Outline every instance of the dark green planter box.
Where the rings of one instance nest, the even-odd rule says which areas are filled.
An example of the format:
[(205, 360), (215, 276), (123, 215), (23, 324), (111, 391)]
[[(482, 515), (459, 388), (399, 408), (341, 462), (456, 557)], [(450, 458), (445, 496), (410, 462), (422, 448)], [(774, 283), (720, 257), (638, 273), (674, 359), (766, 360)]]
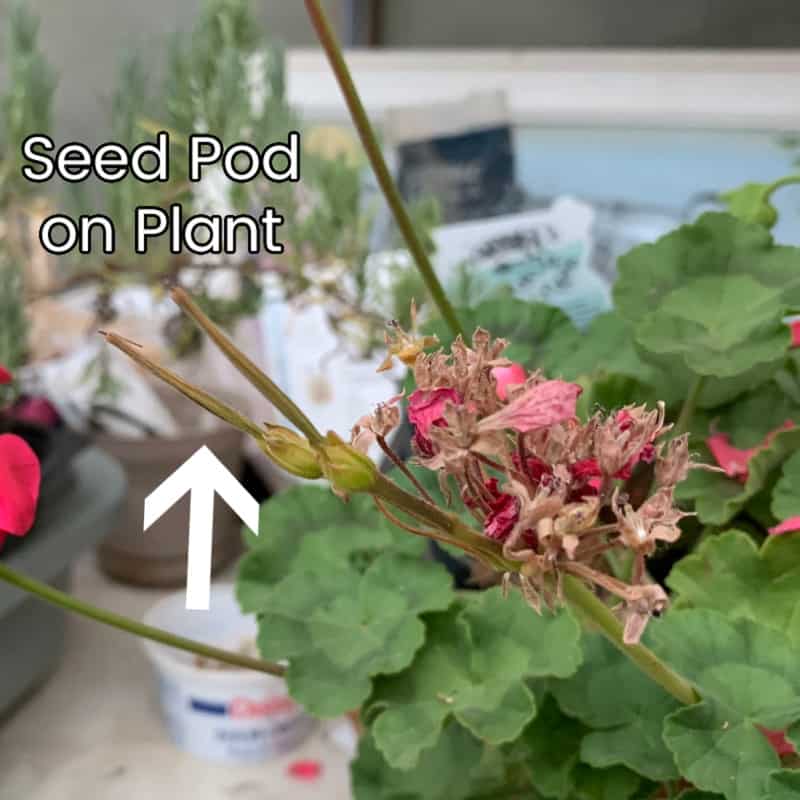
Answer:
[[(92, 447), (82, 452), (72, 463), (73, 479), (69, 491), (60, 494), (57, 500), (40, 508), (36, 524), (26, 538), (0, 557), (10, 567), (28, 576), (61, 588), (67, 587), (70, 564), (84, 551), (93, 547), (111, 530), (125, 494), (126, 482), (123, 470), (113, 458)], [(10, 710), (46, 679), (55, 667), (63, 649), (66, 621), (64, 612), (4, 583), (0, 585), (0, 716)]]

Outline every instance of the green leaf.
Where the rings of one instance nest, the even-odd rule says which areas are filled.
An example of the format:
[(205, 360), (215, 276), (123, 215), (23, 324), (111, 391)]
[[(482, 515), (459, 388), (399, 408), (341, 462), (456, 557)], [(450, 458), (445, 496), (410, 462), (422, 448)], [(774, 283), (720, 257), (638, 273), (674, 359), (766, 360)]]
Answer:
[(778, 212), (768, 199), (773, 187), (772, 184), (756, 183), (750, 182), (735, 189), (721, 194), (720, 198), (726, 203), (731, 214), (746, 222), (759, 224), (768, 229), (774, 227), (778, 220)]
[(750, 376), (754, 378), (749, 392), (738, 398), (736, 402), (716, 412), (715, 426), (718, 430), (731, 433), (733, 442), (738, 447), (747, 448), (761, 445), (768, 434), (784, 426), (786, 422), (800, 417), (800, 405), (779, 386), (776, 379), (764, 381), (758, 376)]
[(664, 297), (658, 309), (636, 326), (636, 341), (648, 351), (659, 355), (680, 356), (689, 370), (698, 375), (731, 378), (760, 365), (780, 362), (791, 343), (790, 332), (783, 319), (787, 310), (780, 289), (765, 287), (747, 274), (724, 277), (712, 276), (697, 278), (674, 290)]
[(800, 771), (787, 769), (774, 772), (769, 781), (768, 788), (768, 793), (765, 800), (798, 800), (800, 797)]
[(581, 764), (576, 770), (576, 786), (574, 796), (575, 800), (627, 800), (636, 793), (641, 783), (639, 776), (623, 767), (616, 767), (600, 770)]
[[(723, 474), (701, 470), (692, 470), (686, 480), (678, 486), (676, 494), (679, 500), (694, 500), (696, 511), (701, 522), (708, 525), (724, 525), (766, 486), (772, 473), (781, 465), (788, 455), (793, 454), (800, 446), (800, 427), (777, 433), (768, 447), (763, 448), (750, 459), (747, 480), (744, 484)], [(707, 455), (705, 463), (713, 463)]]
[(670, 716), (665, 723), (664, 739), (674, 754), (682, 774), (701, 789), (723, 793), (730, 800), (747, 800), (763, 797), (770, 772), (779, 766), (778, 758), (756, 725), (781, 730), (800, 718), (800, 647), (789, 642), (781, 632), (759, 625), (748, 619), (731, 620), (712, 610), (676, 610), (649, 627), (654, 650), (668, 661), (673, 668), (696, 685), (704, 700), (699, 704), (681, 709)]
[[(511, 345), (503, 355), (530, 368), (539, 367), (548, 372), (568, 353), (572, 351), (580, 337), (578, 330), (563, 311), (547, 304), (526, 302), (514, 297), (510, 291), (500, 291), (497, 298), (485, 300), (474, 307), (459, 309), (458, 316), (469, 338), (478, 327), (489, 331), (494, 337), (507, 339)], [(448, 346), (454, 338), (442, 320), (434, 320), (425, 328), (438, 336), (443, 346)]]
[(606, 312), (595, 317), (587, 327), (576, 347), (572, 347), (556, 364), (549, 365), (553, 377), (562, 377), (567, 380), (573, 380), (594, 374), (616, 374), (635, 379), (642, 383), (652, 382), (658, 377), (653, 366), (643, 361), (635, 346), (633, 328), (628, 321), (615, 312)]
[(767, 538), (760, 550), (751, 537), (740, 531), (734, 530), (706, 539), (697, 550), (674, 566), (667, 580), (676, 597), (676, 607), (708, 608), (721, 612), (733, 619), (745, 618), (782, 631), (792, 640), (800, 643), (800, 533)]
[(772, 512), (778, 520), (783, 520), (800, 515), (800, 452), (797, 452), (784, 463), (782, 476), (776, 486), (772, 496)]
[(427, 617), (428, 636), (412, 667), (401, 674), (377, 681), (370, 705), (378, 714), (372, 728), (376, 743), (393, 768), (410, 769), (415, 765), (421, 752), (435, 744), (446, 720), (452, 716), (476, 736), (493, 745), (515, 740), (537, 711), (534, 697), (523, 681), (524, 677), (566, 676), (574, 672), (581, 660), (580, 631), (577, 622), (566, 612), (540, 616), (531, 610), (517, 591), (504, 600), (498, 587), (466, 598), (464, 607)]
[(333, 563), (339, 566), (348, 563), (355, 567), (366, 567), (380, 553), (387, 551), (420, 556), (426, 547), (424, 541), (392, 526), (377, 510), (368, 496), (355, 495), (346, 504), (326, 488), (306, 485), (291, 488), (262, 504), (258, 537), (248, 530), (245, 534), (246, 542), (252, 548), (240, 563), (236, 589), (238, 601), (245, 612), (257, 612), (266, 609), (274, 585), (289, 573), (298, 558), (303, 563), (302, 569), (314, 571), (321, 563), (327, 568)]
[(563, 714), (553, 696), (546, 696), (533, 721), (524, 731), (521, 742), (527, 754), (526, 762), (531, 781), (535, 789), (548, 798), (568, 798), (575, 787), (574, 770), (578, 763), (581, 740), (586, 732), (586, 728), (578, 721)]
[(600, 635), (586, 635), (584, 639), (585, 660), (579, 670), (569, 680), (552, 682), (551, 690), (566, 714), (579, 719), (592, 730), (583, 740), (581, 747), (581, 759), (595, 767), (625, 766), (653, 780), (667, 780), (679, 777), (673, 757), (662, 741), (662, 725), (665, 716), (679, 707), (679, 703), (649, 679), (624, 655)]
[(704, 702), (677, 711), (665, 722), (664, 739), (674, 753), (683, 774), (701, 789), (722, 793), (729, 800), (750, 800), (763, 797), (769, 773), (779, 765), (778, 759), (765, 737), (745, 718), (731, 714), (713, 702)]
[(724, 796), (714, 793), (710, 793), (695, 789), (690, 789), (678, 795), (678, 800), (724, 800)]
[(362, 736), (359, 745), (358, 756), (351, 766), (353, 800), (463, 800), (470, 795), (473, 787), (473, 776), (480, 762), (483, 745), (461, 726), (452, 721), (445, 726), (435, 746), (422, 754), (414, 771), (404, 771), (393, 769), (388, 765), (370, 736)]
[(350, 565), (322, 555), (320, 550), (317, 557), (298, 560), (287, 577), (270, 587), (265, 587), (259, 596), (259, 649), (266, 659), (289, 659), (287, 682), (291, 695), (315, 715), (324, 717), (335, 716), (358, 707), (369, 695), (373, 676), (405, 670), (425, 640), (425, 626), (418, 616), (424, 612), (448, 608), (453, 598), (451, 579), (445, 569), (436, 564), (391, 553), (379, 555), (363, 573)]
[(781, 305), (790, 308), (800, 305), (800, 248), (775, 246), (771, 236), (763, 226), (744, 222), (727, 213), (707, 213), (699, 217), (694, 223), (683, 226), (652, 243), (638, 246), (618, 260), (618, 278), (613, 291), (616, 309), (627, 319), (636, 325), (660, 310), (665, 298), (677, 289), (696, 279), (706, 277), (723, 278), (746, 275), (767, 288), (779, 288), (782, 292)]

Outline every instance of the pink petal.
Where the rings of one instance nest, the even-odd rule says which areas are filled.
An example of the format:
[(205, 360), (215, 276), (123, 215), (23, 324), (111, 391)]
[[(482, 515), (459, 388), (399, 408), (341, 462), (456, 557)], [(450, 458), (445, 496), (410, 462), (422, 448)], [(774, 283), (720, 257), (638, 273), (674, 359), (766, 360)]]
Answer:
[(292, 763), (288, 766), (287, 771), (290, 776), (298, 780), (311, 782), (317, 780), (321, 777), (323, 769), (321, 762), (309, 759), (307, 760), (299, 760)]
[(511, 429), (524, 433), (570, 420), (575, 417), (577, 399), (583, 390), (579, 385), (559, 380), (551, 380), (540, 383), (529, 388), (503, 408), (481, 421), (478, 428), (482, 431)]
[(729, 435), (717, 432), (706, 439), (706, 443), (718, 465), (722, 468), (729, 477), (745, 482), (748, 474), (748, 461), (757, 452), (758, 448), (742, 449), (737, 448), (730, 444)]
[(491, 374), (494, 378), (496, 383), (496, 390), (498, 398), (503, 401), (507, 400), (509, 388), (524, 384), (527, 378), (527, 371), (519, 364), (513, 362), (510, 366), (502, 367), (496, 367), (491, 370)]
[(769, 534), (774, 535), (778, 535), (796, 531), (800, 531), (800, 516), (796, 516), (788, 519), (769, 529)]
[(14, 376), (0, 363), (0, 385), (6, 385), (12, 382)]
[(791, 345), (793, 347), (800, 347), (800, 319), (794, 321), (790, 323), (791, 334), (792, 338)]
[(790, 755), (796, 752), (794, 745), (785, 738), (785, 732), (778, 730), (770, 730), (757, 725), (757, 727), (768, 740), (770, 744), (778, 756)]
[(30, 529), (34, 522), (40, 487), (41, 474), (39, 461), (35, 453), (22, 438), (12, 434), (0, 435), (0, 531), (19, 536), (25, 535)]
[(440, 388), (427, 391), (417, 390), (409, 396), (408, 407), (408, 417), (418, 433), (426, 438), (432, 425), (443, 424), (443, 413), (447, 403), (460, 404), (462, 399), (458, 392), (450, 388)]
[(782, 431), (792, 429), (795, 424), (790, 420), (786, 420), (783, 425), (768, 433), (762, 443), (755, 448), (743, 449), (736, 448), (730, 444), (730, 440), (727, 434), (716, 433), (706, 438), (706, 443), (718, 464), (726, 473), (730, 477), (745, 483), (748, 476), (748, 468), (749, 460), (758, 452), (771, 444), (776, 435)]
[(58, 412), (55, 408), (47, 399), (40, 397), (26, 397), (17, 402), (12, 409), (12, 413), (15, 420), (31, 423), (47, 428), (55, 427), (58, 423), (60, 419)]

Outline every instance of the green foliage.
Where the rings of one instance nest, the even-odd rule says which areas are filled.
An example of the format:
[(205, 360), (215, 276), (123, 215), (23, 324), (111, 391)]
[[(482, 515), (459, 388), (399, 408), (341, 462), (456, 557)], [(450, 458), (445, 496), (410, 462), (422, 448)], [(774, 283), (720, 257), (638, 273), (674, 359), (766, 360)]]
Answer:
[(722, 793), (730, 800), (761, 797), (766, 790), (770, 774), (780, 766), (780, 761), (757, 725), (772, 729), (782, 729), (800, 718), (800, 676), (796, 668), (800, 654), (800, 646), (791, 643), (778, 631), (758, 624), (748, 619), (731, 620), (717, 612), (703, 609), (674, 611), (652, 628), (655, 651), (668, 658), (671, 665), (696, 685), (703, 698), (701, 703), (678, 710), (669, 717), (664, 728), (664, 738), (683, 774), (699, 788)]
[(800, 515), (800, 452), (796, 452), (784, 464), (781, 478), (777, 483), (773, 492), (771, 510), (775, 517), (779, 520), (783, 520)]
[(768, 538), (759, 549), (750, 536), (740, 531), (730, 531), (721, 535), (707, 538), (694, 553), (682, 560), (670, 573), (668, 584), (675, 594), (677, 607), (705, 608), (723, 612), (732, 619), (746, 618), (763, 625), (780, 630), (793, 641), (800, 644), (800, 592), (796, 589), (800, 583), (800, 534), (789, 534)]
[(13, 372), (24, 364), (27, 353), (27, 340), (28, 324), (24, 309), (24, 290), (21, 270), (19, 265), (0, 243), (0, 321), (0, 363)]
[[(664, 717), (679, 707), (677, 701), (650, 681), (621, 653), (600, 636), (587, 636), (584, 641), (585, 662), (573, 677), (565, 681), (554, 682), (551, 688), (563, 711), (581, 721), (590, 730), (581, 743), (580, 754), (583, 761), (596, 767), (625, 766), (653, 780), (670, 780), (678, 777), (673, 758), (662, 741), (661, 732)], [(620, 684), (625, 686), (625, 692), (618, 691)]]
[[(291, 660), (287, 681), (294, 696), (309, 710), (321, 716), (333, 716), (358, 707), (369, 695), (372, 676), (404, 670), (423, 643), (426, 629), (418, 617), (421, 613), (448, 608), (453, 598), (448, 574), (437, 564), (419, 562), (417, 542), (390, 528), (362, 498), (347, 506), (324, 490), (312, 486), (292, 490), (265, 505), (261, 525), (263, 539), (242, 562), (237, 593), (243, 609), (256, 613), (260, 622), (259, 646), (264, 657)], [(298, 509), (306, 521), (303, 532), (297, 533)]]
[(721, 199), (725, 202), (731, 214), (746, 222), (758, 223), (769, 229), (777, 223), (778, 217), (777, 211), (770, 201), (770, 195), (773, 188), (772, 184), (755, 183), (751, 182), (720, 195)]
[(504, 600), (499, 589), (490, 589), (471, 598), (462, 606), (427, 619), (427, 641), (409, 671), (377, 682), (370, 704), (377, 716), (371, 727), (376, 743), (392, 767), (407, 769), (414, 768), (421, 752), (435, 744), (445, 721), (452, 716), (475, 735), (490, 744), (497, 745), (517, 738), (536, 713), (535, 697), (523, 682), (523, 678), (571, 674), (580, 662), (579, 627), (567, 614), (534, 616), (518, 592)]
[(0, 209), (13, 197), (27, 197), (34, 187), (22, 177), (20, 169), (22, 165), (21, 142), (28, 136), (34, 134), (50, 134), (52, 126), (52, 105), (56, 82), (54, 74), (39, 46), (39, 20), (28, 8), (25, 0), (14, 0), (9, 4), (8, 23), (5, 41), (7, 72), (6, 79), (7, 90), (0, 98)]
[[(701, 470), (692, 471), (685, 482), (678, 487), (678, 497), (693, 501), (700, 520), (709, 525), (725, 525), (764, 489), (768, 487), (773, 473), (778, 470), (786, 458), (800, 447), (800, 427), (778, 432), (769, 444), (750, 458), (747, 481), (743, 484), (721, 473)], [(707, 463), (713, 463), (709, 455)]]

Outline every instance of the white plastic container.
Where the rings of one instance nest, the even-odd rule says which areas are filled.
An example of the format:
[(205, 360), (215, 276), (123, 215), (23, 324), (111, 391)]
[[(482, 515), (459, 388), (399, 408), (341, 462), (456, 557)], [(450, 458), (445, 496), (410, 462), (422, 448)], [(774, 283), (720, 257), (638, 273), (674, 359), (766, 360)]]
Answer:
[[(288, 697), (284, 680), (258, 672), (234, 668), (222, 670), (198, 666), (196, 657), (191, 654), (145, 640), (144, 645), (157, 673), (162, 711), (172, 739), (178, 747), (206, 760), (231, 763), (256, 762), (291, 751), (310, 735), (316, 722)], [(212, 585), (210, 611), (188, 611), (185, 607), (185, 591), (169, 595), (149, 610), (144, 618), (145, 623), (213, 646), (236, 650), (246, 641), (255, 639), (257, 629), (255, 620), (242, 614), (236, 601), (232, 584)]]

